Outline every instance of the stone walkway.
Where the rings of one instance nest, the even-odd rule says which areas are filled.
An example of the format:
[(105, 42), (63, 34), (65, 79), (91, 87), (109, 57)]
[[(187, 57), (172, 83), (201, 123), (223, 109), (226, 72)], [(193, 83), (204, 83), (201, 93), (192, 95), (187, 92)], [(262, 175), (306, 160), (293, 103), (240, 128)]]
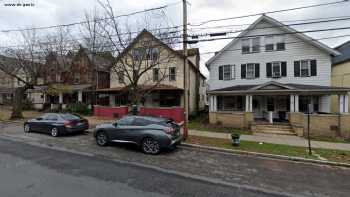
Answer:
[[(274, 144), (278, 144), (303, 147), (308, 147), (308, 142), (306, 139), (296, 136), (277, 135), (271, 134), (256, 133), (253, 135), (241, 135), (241, 140), (248, 141), (258, 142), (262, 142)], [(337, 143), (317, 141), (312, 140), (310, 145), (314, 148), (317, 148), (332, 149), (350, 151), (350, 143)], [(231, 139), (231, 138), (230, 134), (224, 133), (210, 132), (194, 130), (189, 130), (189, 135), (196, 136), (208, 137), (226, 139)]]

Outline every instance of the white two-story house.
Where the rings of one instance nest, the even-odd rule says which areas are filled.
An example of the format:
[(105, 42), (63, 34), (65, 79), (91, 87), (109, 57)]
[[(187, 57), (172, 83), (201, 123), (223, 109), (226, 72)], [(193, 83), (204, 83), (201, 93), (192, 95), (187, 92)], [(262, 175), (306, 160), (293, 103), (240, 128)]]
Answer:
[(348, 98), (347, 93), (350, 88), (343, 88), (331, 87), (331, 57), (339, 55), (337, 51), (314, 39), (270, 17), (263, 15), (208, 61), (206, 65), (210, 72), (209, 87), (210, 123), (220, 123), (236, 127), (245, 127), (253, 122), (267, 122), (272, 123), (289, 121), (292, 112), (305, 112), (309, 110), (314, 113), (325, 114), (330, 113), (330, 95), (339, 95), (339, 107), (341, 113), (347, 113)]

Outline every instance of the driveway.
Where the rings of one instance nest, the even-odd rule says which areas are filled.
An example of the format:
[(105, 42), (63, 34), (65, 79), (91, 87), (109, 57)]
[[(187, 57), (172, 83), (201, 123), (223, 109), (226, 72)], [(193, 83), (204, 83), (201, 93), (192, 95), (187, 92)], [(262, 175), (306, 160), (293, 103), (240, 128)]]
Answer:
[(263, 158), (249, 156), (228, 154), (204, 150), (181, 147), (174, 151), (155, 156), (146, 155), (139, 152), (137, 148), (130, 146), (115, 145), (108, 147), (98, 147), (95, 143), (91, 133), (83, 135), (69, 136), (54, 138), (44, 134), (31, 133), (27, 134), (23, 133), (22, 125), (18, 124), (10, 124), (1, 126), (0, 137), (27, 143), (37, 146), (52, 147), (86, 154), (120, 162), (141, 166), (161, 172), (217, 184), (235, 188), (239, 187), (253, 191), (258, 191), (262, 193), (268, 192), (272, 195), (307, 196), (348, 196), (350, 192), (349, 181), (350, 183), (350, 169), (346, 168), (333, 167)]

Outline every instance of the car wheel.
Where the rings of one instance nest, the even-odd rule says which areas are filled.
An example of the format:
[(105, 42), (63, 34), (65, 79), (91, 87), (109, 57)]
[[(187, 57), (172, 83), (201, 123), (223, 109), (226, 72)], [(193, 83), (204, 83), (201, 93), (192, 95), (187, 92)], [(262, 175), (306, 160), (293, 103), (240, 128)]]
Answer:
[(96, 135), (96, 141), (97, 145), (102, 146), (106, 146), (108, 143), (108, 137), (106, 133), (107, 132), (101, 131), (99, 131)]
[(59, 135), (59, 132), (57, 128), (55, 127), (52, 128), (50, 134), (51, 132), (51, 136), (56, 137)]
[(25, 124), (24, 127), (24, 131), (25, 133), (29, 133), (31, 130), (30, 125), (29, 124)]
[(143, 152), (147, 154), (152, 154), (154, 155), (159, 153), (160, 151), (160, 146), (158, 141), (152, 138), (145, 138), (142, 142), (142, 143), (141, 147)]

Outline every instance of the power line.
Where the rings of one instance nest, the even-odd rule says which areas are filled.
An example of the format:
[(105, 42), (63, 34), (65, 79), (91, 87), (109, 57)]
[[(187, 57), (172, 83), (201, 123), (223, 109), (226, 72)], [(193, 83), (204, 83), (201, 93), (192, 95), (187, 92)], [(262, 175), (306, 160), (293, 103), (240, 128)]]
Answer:
[(240, 16), (230, 17), (218, 19), (215, 19), (203, 21), (197, 24), (188, 24), (191, 26), (201, 26), (208, 23), (222, 21), (230, 20), (235, 19), (245, 18), (249, 17), (258, 16), (264, 14), (270, 14), (284, 12), (310, 8), (325, 6), (338, 4), (348, 2), (348, 0), (342, 0), (340, 1), (330, 2), (326, 3), (318, 4), (311, 5), (298, 7), (286, 9), (277, 10), (252, 14)]
[(90, 22), (95, 22), (112, 19), (130, 16), (142, 13), (147, 12), (158, 10), (161, 10), (170, 6), (178, 4), (179, 2), (177, 3), (175, 3), (167, 4), (163, 6), (156, 7), (138, 11), (133, 12), (126, 14), (116, 16), (112, 18), (104, 18), (96, 19), (91, 21), (87, 20), (83, 21), (70, 23), (66, 24), (55, 25), (49, 26), (36, 27), (30, 28), (18, 29), (0, 30), (0, 32), (6, 33), (10, 32), (21, 31), (36, 30), (49, 29), (61, 27), (65, 27), (79, 25), (84, 24)]
[[(203, 30), (212, 29), (225, 28), (229, 27), (244, 26), (248, 26), (252, 24), (253, 23), (248, 23), (244, 24), (237, 24), (225, 25), (215, 26), (201, 27), (197, 27), (191, 28), (188, 30)], [(346, 16), (326, 17), (314, 18), (303, 19), (289, 20), (282, 20), (278, 22), (286, 22), (286, 23), (290, 22), (307, 21), (312, 21), (326, 19), (337, 19), (346, 18), (350, 17), (350, 15), (346, 15)]]
[[(331, 39), (346, 37), (350, 37), (350, 34), (344, 34), (346, 35), (341, 35), (335, 36), (325, 37), (317, 39), (312, 39), (309, 41), (317, 41)], [(209, 52), (205, 52), (199, 53), (203, 55), (206, 54), (210, 54), (219, 52), (221, 51), (207, 51)], [(284, 44), (291, 44), (302, 43), (305, 41), (296, 41), (292, 42), (287, 42)], [(236, 48), (238, 49), (227, 49), (223, 51), (239, 51), (243, 50), (240, 48)], [(266, 46), (264, 45), (259, 45), (260, 48), (264, 48)]]
[(309, 30), (304, 31), (288, 32), (284, 33), (266, 34), (259, 34), (247, 36), (235, 36), (220, 38), (204, 39), (198, 40), (194, 40), (188, 41), (190, 45), (191, 44), (195, 44), (198, 42), (203, 42), (212, 41), (229, 39), (244, 38), (260, 37), (267, 36), (273, 36), (286, 35), (295, 34), (308, 33), (321, 32), (328, 31), (332, 31), (341, 30), (350, 29), (350, 26), (346, 27), (336, 28), (323, 29)]
[(190, 37), (207, 36), (209, 36), (217, 34), (226, 34), (237, 33), (249, 30), (269, 29), (274, 28), (283, 27), (296, 26), (313, 24), (322, 23), (334, 22), (338, 21), (349, 20), (350, 18), (350, 17), (346, 17), (348, 18), (332, 19), (328, 20), (316, 21), (300, 23), (288, 24), (287, 26), (286, 24), (269, 26), (267, 27), (249, 28), (238, 30), (233, 31), (217, 32), (215, 34), (215, 32), (200, 34), (187, 35)]
[[(252, 28), (255, 29), (264, 29), (281, 27), (288, 26), (306, 25), (311, 24), (321, 23), (338, 21), (343, 20), (349, 20), (350, 16), (347, 18), (334, 19), (330, 20), (316, 21), (301, 23), (297, 23), (286, 25), (278, 25), (266, 27), (256, 28)], [(197, 34), (189, 35), (189, 37), (207, 36), (214, 35), (222, 34), (224, 35), (234, 33), (243, 32), (241, 31), (252, 30), (248, 28), (248, 29), (232, 31), (220, 32), (215, 32), (203, 34)], [(75, 38), (68, 40), (66, 40), (63, 42), (77, 44), (79, 40), (85, 40), (89, 38)], [(156, 36), (160, 36), (159, 37), (163, 35), (176, 33), (182, 31), (180, 30), (175, 30), (177, 31), (173, 31), (162, 33), (157, 33)], [(140, 31), (136, 31), (132, 32), (126, 33), (121, 33), (117, 35), (111, 35), (111, 37), (114, 37), (123, 35), (127, 35), (136, 33), (140, 33)], [(165, 39), (171, 39), (182, 38), (182, 35), (173, 35), (173, 36), (162, 38)], [(0, 46), (0, 48), (11, 48), (20, 46), (22, 45), (14, 45), (10, 46)], [(163, 29), (161, 28), (158, 28), (149, 30), (150, 32), (155, 31)], [(43, 42), (46, 44), (50, 44), (55, 43), (57, 42)], [(98, 38), (102, 38), (107, 39), (103, 36), (99, 35)], [(40, 45), (39, 43), (35, 45)], [(197, 40), (192, 40), (195, 41)]]

